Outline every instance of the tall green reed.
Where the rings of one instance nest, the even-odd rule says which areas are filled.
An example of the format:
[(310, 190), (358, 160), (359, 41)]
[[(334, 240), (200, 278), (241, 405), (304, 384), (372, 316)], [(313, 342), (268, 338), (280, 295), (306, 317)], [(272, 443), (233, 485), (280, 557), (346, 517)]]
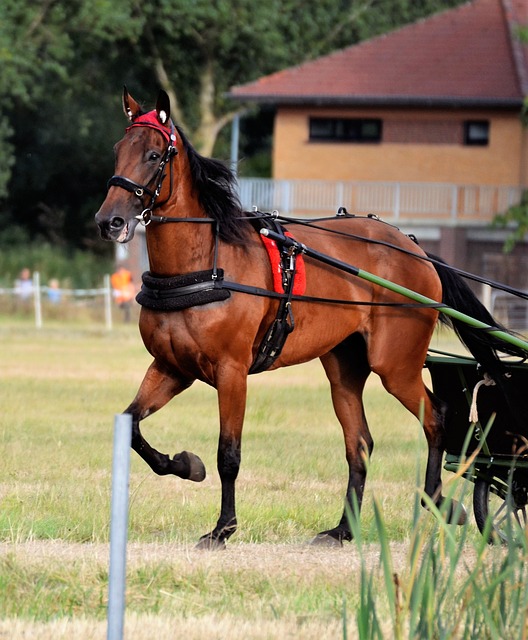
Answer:
[[(525, 640), (528, 636), (528, 578), (526, 564), (528, 557), (528, 539), (516, 537), (512, 529), (506, 545), (500, 547), (488, 545), (492, 524), (488, 522), (481, 538), (471, 536), (469, 519), (459, 527), (449, 523), (458, 521), (463, 509), (462, 502), (473, 485), (463, 477), (474, 457), (470, 455), (465, 464), (446, 484), (446, 499), (440, 507), (419, 488), (420, 472), (417, 463), (417, 480), (411, 524), (412, 531), (404, 568), (396, 573), (382, 506), (373, 499), (374, 527), (380, 546), (379, 567), (368, 567), (366, 560), (367, 554), (359, 523), (359, 507), (355, 499), (349, 512), (350, 523), (361, 561), (359, 602), (355, 618), (359, 640), (448, 639), (513, 639)], [(453, 503), (455, 493), (460, 502)], [(428, 511), (423, 511), (422, 502)]]

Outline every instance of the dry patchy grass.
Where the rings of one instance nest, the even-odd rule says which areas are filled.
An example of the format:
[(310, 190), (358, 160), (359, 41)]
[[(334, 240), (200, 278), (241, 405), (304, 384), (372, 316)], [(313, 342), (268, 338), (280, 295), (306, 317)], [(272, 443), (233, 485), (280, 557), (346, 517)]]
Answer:
[[(231, 638), (253, 640), (295, 638), (328, 640), (343, 637), (343, 618), (346, 612), (350, 639), (354, 637), (354, 607), (362, 563), (375, 574), (379, 571), (380, 551), (378, 544), (367, 545), (360, 556), (353, 544), (345, 549), (322, 549), (301, 545), (269, 544), (232, 544), (224, 552), (203, 552), (184, 545), (131, 543), (128, 548), (128, 611), (125, 621), (126, 639), (145, 640), (164, 636), (168, 629), (184, 637), (198, 640)], [(70, 615), (43, 620), (44, 614), (35, 602), (33, 618), (7, 616), (0, 624), (0, 638), (19, 639), (105, 638), (106, 624), (102, 618), (105, 595), (105, 573), (107, 565), (108, 546), (101, 544), (69, 544), (59, 541), (37, 542), (0, 545), (0, 560), (11, 563), (13, 573), (36, 591), (35, 598), (45, 600), (53, 590), (57, 600), (64, 599), (61, 588), (77, 594), (72, 598)], [(405, 577), (409, 550), (408, 543), (391, 543), (391, 551), (394, 571)], [(463, 580), (472, 561), (472, 552), (469, 547), (465, 565), (458, 568), (459, 580)], [(90, 616), (90, 603), (94, 614)]]

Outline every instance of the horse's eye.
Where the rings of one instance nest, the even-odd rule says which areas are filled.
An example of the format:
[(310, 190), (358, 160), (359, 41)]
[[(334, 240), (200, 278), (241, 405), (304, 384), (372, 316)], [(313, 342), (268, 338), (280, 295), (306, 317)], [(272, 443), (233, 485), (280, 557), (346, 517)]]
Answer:
[(149, 161), (155, 161), (159, 160), (160, 156), (160, 154), (156, 152), (151, 152), (148, 158)]

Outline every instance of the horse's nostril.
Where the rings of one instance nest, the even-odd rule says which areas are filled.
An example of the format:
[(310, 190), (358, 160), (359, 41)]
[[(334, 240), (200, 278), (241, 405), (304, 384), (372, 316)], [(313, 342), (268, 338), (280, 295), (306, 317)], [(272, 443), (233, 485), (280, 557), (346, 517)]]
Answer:
[(125, 221), (123, 218), (119, 217), (113, 217), (110, 221), (110, 227), (115, 230), (120, 229), (125, 226)]

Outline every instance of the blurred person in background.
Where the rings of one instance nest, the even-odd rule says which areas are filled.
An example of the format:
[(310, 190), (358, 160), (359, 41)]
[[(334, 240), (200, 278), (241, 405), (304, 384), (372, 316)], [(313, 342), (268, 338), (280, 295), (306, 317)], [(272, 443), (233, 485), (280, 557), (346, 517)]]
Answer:
[(20, 299), (25, 301), (32, 297), (33, 293), (33, 283), (31, 275), (29, 268), (23, 268), (19, 276), (15, 281), (15, 285), (14, 287), (15, 293)]
[(114, 298), (117, 304), (123, 311), (123, 318), (126, 323), (130, 322), (131, 316), (131, 311), (132, 303), (135, 297), (135, 286), (134, 286), (131, 272), (122, 265), (111, 275), (111, 284), (113, 291)]
[(61, 301), (62, 295), (58, 279), (54, 278), (49, 281), (47, 292), (47, 297), (49, 301), (53, 304), (57, 304)]

